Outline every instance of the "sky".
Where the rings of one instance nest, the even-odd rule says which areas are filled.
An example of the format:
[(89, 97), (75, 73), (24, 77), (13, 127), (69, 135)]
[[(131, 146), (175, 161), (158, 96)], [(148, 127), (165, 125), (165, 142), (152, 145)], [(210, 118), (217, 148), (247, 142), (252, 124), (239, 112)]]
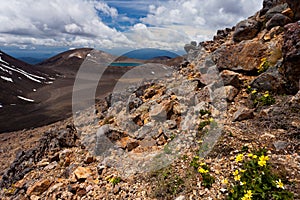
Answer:
[(211, 39), (218, 29), (234, 26), (238, 22), (254, 14), (262, 7), (262, 0), (148, 0), (38, 0), (0, 0), (0, 49), (11, 53), (38, 52), (50, 55), (70, 48), (89, 47), (118, 54), (134, 49), (145, 48), (156, 48), (168, 50), (175, 52), (182, 52), (185, 44), (191, 41), (195, 41), (199, 42)]

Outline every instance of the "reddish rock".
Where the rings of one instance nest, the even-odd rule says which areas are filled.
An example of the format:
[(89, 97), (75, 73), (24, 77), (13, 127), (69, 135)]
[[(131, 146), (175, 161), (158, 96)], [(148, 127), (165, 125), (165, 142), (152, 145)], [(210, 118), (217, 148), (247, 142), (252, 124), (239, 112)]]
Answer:
[(300, 18), (300, 1), (298, 0), (286, 0), (286, 1), (291, 9), (293, 10), (294, 14), (294, 18), (295, 20), (299, 20)]
[(82, 167), (78, 167), (74, 172), (75, 175), (77, 179), (87, 179), (92, 173), (90, 169), (88, 168)]
[(259, 41), (245, 41), (247, 42), (243, 42), (236, 44), (228, 46), (224, 46), (215, 51), (212, 56), (213, 61), (214, 61), (219, 69), (226, 69), (234, 71), (241, 71), (246, 72), (257, 71), (257, 67), (260, 65), (262, 57), (267, 56), (268, 49), (267, 45)]
[(31, 196), (32, 195), (39, 195), (46, 191), (49, 188), (52, 183), (53, 182), (48, 179), (44, 179), (46, 180), (39, 181), (38, 180), (35, 184), (28, 188), (26, 194)]
[(284, 44), (282, 50), (284, 61), (283, 65), (284, 65), (282, 73), (286, 78), (288, 82), (288, 90), (293, 93), (295, 93), (299, 90), (300, 68), (300, 26), (298, 21), (297, 23), (289, 24), (285, 26)]
[(235, 72), (227, 70), (225, 70), (221, 72), (220, 75), (222, 79), (224, 86), (229, 86), (227, 85), (235, 86), (233, 87), (239, 88), (240, 86), (241, 81), (239, 79), (239, 74)]
[(248, 19), (243, 21), (242, 21), (237, 24), (235, 30), (234, 34), (233, 35), (233, 40), (237, 42), (239, 42), (245, 40), (249, 40), (254, 38), (260, 30), (260, 26), (259, 22), (256, 21), (252, 19)]
[(292, 20), (288, 17), (280, 13), (276, 14), (266, 23), (266, 27), (269, 31), (270, 30), (274, 27), (279, 26), (283, 26), (287, 24), (292, 22)]
[(253, 109), (243, 108), (241, 108), (237, 111), (236, 112), (233, 117), (233, 121), (242, 121), (248, 119), (252, 119), (254, 116)]

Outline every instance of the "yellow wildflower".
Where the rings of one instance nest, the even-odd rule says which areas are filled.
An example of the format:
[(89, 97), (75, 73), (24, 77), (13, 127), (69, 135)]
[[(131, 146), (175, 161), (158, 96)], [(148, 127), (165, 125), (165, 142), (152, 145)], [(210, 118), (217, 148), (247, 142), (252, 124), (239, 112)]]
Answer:
[(257, 158), (257, 155), (253, 155), (252, 158), (255, 159)]
[(242, 182), (240, 182), (240, 186), (241, 184), (242, 186), (247, 184), (246, 183), (245, 181)]
[(252, 198), (252, 191), (251, 190), (247, 190), (247, 192), (244, 196), (243, 198), (242, 196), (242, 200), (251, 200)]
[(235, 176), (239, 174), (238, 170), (235, 170), (233, 173), (234, 177)]
[(237, 181), (238, 181), (242, 178), (241, 177), (240, 175), (236, 175), (235, 177), (234, 175), (234, 180)]
[(252, 94), (256, 94), (257, 93), (257, 89), (256, 91), (255, 89), (251, 91)]
[(263, 96), (267, 98), (268, 96), (269, 98), (269, 93), (270, 92), (266, 91)]
[(222, 180), (221, 183), (224, 184), (228, 184), (228, 182), (229, 184), (228, 179), (226, 179), (226, 178)]
[(270, 157), (266, 156), (263, 155), (259, 157), (259, 159), (258, 164), (263, 167), (264, 166), (266, 165), (266, 161), (270, 159), (268, 158)]
[(198, 170), (198, 172), (204, 174), (209, 172), (210, 171), (203, 169), (201, 166)]
[(236, 157), (235, 161), (238, 162), (242, 161), (243, 159), (243, 154), (238, 154)]
[(245, 170), (241, 169), (240, 172), (243, 173), (247, 170)]
[(277, 182), (276, 180), (276, 187), (279, 188), (284, 189), (284, 185), (281, 181), (280, 178)]

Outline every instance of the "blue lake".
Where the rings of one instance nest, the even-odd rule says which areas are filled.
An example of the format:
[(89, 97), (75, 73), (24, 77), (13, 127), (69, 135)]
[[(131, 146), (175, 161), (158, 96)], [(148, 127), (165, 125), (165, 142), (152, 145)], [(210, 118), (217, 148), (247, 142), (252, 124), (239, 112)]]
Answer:
[(133, 63), (119, 62), (114, 62), (109, 65), (110, 66), (119, 67), (123, 67), (138, 66), (143, 64), (141, 63)]

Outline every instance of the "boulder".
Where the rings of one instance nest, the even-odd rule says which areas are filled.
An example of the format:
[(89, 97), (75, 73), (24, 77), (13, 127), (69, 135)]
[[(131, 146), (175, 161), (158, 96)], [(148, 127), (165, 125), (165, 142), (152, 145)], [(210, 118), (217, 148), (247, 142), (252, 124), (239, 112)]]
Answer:
[(262, 91), (271, 91), (276, 93), (281, 94), (285, 93), (285, 85), (284, 78), (278, 71), (275, 67), (272, 68), (275, 68), (267, 71), (268, 72), (263, 73), (254, 79), (251, 84), (250, 84), (252, 88), (255, 88)]
[(288, 5), (286, 4), (282, 4), (278, 5), (268, 10), (265, 15), (266, 21), (270, 20), (273, 16), (279, 13), (281, 13), (288, 8)]
[(46, 180), (38, 181), (32, 185), (32, 186), (28, 188), (26, 194), (31, 196), (32, 195), (40, 195), (48, 189), (52, 183), (53, 182), (48, 179), (44, 179)]
[(197, 50), (200, 48), (198, 47), (197, 46), (197, 42), (193, 41), (189, 44), (186, 44), (184, 47), (185, 51), (188, 53), (192, 50)]
[(212, 58), (214, 62), (217, 66), (219, 70), (226, 69), (233, 71), (249, 72), (256, 71), (261, 62), (261, 57), (266, 54), (267, 54), (268, 50), (268, 46), (260, 41), (243, 41), (243, 42), (227, 46), (224, 45), (218, 49), (212, 54)]
[(172, 110), (173, 104), (171, 101), (167, 100), (166, 100), (159, 104), (157, 104), (151, 107), (149, 114), (150, 118), (157, 121), (163, 121), (167, 120), (169, 112)]
[(227, 101), (233, 101), (236, 96), (237, 95), (239, 91), (235, 87), (231, 86), (224, 86), (226, 87), (222, 87), (215, 90), (214, 93), (215, 98), (219, 99), (226, 98)]
[(274, 27), (279, 26), (283, 26), (287, 24), (292, 22), (292, 20), (288, 17), (280, 13), (276, 14), (266, 23), (266, 27), (269, 31), (270, 30)]
[(253, 39), (258, 33), (260, 30), (260, 23), (252, 19), (248, 19), (243, 21), (242, 21), (237, 24), (235, 30), (234, 34), (233, 35), (233, 40), (236, 42), (240, 42), (240, 41)]
[(299, 20), (300, 18), (300, 1), (298, 0), (286, 0), (286, 1), (291, 9), (293, 10), (294, 14), (294, 20)]
[(92, 173), (90, 169), (85, 167), (78, 167), (74, 172), (75, 175), (78, 180), (82, 179), (86, 179), (90, 176), (91, 176)]
[(252, 109), (250, 109), (242, 107), (243, 108), (238, 109), (235, 113), (233, 117), (233, 122), (238, 121), (242, 121), (248, 119), (252, 119), (254, 116), (254, 110)]
[(283, 69), (282, 73), (285, 78), (287, 79), (288, 87), (288, 91), (292, 93), (297, 93), (299, 89), (300, 69), (300, 26), (299, 21), (295, 23), (289, 24), (285, 26), (284, 44), (282, 50), (284, 60), (283, 63)]
[(226, 86), (230, 85), (235, 87), (238, 88), (240, 87), (240, 82), (241, 82), (239, 78), (239, 74), (235, 72), (227, 70), (225, 70), (221, 72), (220, 75), (222, 79), (224, 86)]
[(287, 0), (264, 0), (263, 3), (263, 7), (261, 11), (260, 10), (260, 15), (263, 15), (271, 9), (279, 5), (283, 4), (287, 2)]

